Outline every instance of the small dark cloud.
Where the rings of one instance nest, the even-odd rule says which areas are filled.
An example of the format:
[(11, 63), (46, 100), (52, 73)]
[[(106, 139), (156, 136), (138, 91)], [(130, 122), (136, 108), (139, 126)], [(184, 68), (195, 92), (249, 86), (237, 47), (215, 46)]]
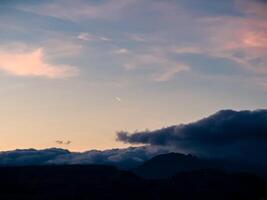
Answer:
[(72, 141), (68, 140), (64, 143), (67, 145), (71, 144), (71, 142)]
[(71, 144), (71, 141), (69, 140), (66, 141), (62, 140), (56, 140), (55, 142), (59, 145), (67, 145)]
[(245, 111), (222, 110), (208, 117), (192, 123), (168, 127), (153, 131), (148, 131), (138, 132), (131, 134), (122, 131), (117, 133), (117, 139), (126, 143), (137, 144), (157, 145), (174, 148), (178, 151), (216, 158), (225, 158), (238, 159), (250, 162), (258, 162), (267, 164), (267, 159), (266, 155), (267, 149), (267, 110)]
[(56, 140), (55, 142), (58, 144), (63, 144), (63, 141), (61, 140)]

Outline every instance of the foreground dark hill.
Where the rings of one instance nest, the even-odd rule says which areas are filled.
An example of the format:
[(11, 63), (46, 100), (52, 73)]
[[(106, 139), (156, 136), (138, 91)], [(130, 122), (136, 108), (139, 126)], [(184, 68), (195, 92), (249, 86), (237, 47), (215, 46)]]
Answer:
[(210, 161), (204, 160), (202, 160), (194, 156), (177, 153), (170, 153), (168, 154), (164, 154), (156, 156), (149, 160), (145, 162), (140, 166), (134, 170), (134, 173), (142, 177), (152, 179), (167, 178), (171, 177), (180, 172), (184, 172), (188, 171), (205, 169), (216, 168), (215, 163)]
[(19, 199), (35, 200), (44, 199), (54, 200), (55, 199), (73, 200), (98, 199), (114, 199), (118, 200), (123, 199), (162, 199), (166, 200), (170, 199), (191, 200), (189, 199), (222, 200), (242, 200), (260, 200), (267, 199), (267, 185), (263, 180), (253, 175), (241, 174), (229, 174), (216, 170), (202, 170), (180, 173), (167, 179), (153, 180), (143, 179), (129, 172), (118, 170), (114, 167), (99, 165), (67, 165), (63, 166), (5, 167), (0, 168), (0, 199), (8, 199), (12, 200)]
[(188, 172), (192, 171), (216, 169), (233, 173), (237, 173), (242, 172), (255, 174), (267, 180), (266, 167), (263, 166), (253, 165), (236, 161), (209, 159), (199, 158), (195, 156), (182, 154), (178, 153), (167, 153), (169, 154), (164, 154), (156, 156), (149, 160), (144, 162), (144, 163), (132, 171), (141, 177), (148, 179), (156, 179), (169, 178), (181, 172)]

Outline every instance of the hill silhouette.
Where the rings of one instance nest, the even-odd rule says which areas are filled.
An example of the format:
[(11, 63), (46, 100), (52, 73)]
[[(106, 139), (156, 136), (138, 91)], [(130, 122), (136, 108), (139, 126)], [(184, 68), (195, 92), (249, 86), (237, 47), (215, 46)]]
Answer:
[(149, 160), (145, 162), (140, 166), (134, 170), (135, 171), (133, 172), (142, 177), (147, 178), (155, 179), (168, 178), (173, 176), (179, 172), (182, 172), (196, 170), (212, 168), (215, 168), (215, 163), (207, 160), (203, 160), (189, 154), (189, 155), (182, 154), (178, 153), (167, 153), (169, 154), (164, 154), (156, 156)]
[[(0, 167), (0, 199), (8, 199), (12, 200), (19, 199), (32, 199), (37, 200), (42, 199), (50, 199), (48, 200), (61, 199), (67, 200), (74, 199), (114, 199), (118, 200), (123, 199), (150, 199), (161, 200), (175, 199), (188, 200), (192, 199), (219, 200), (254, 200), (267, 199), (267, 186), (265, 181), (254, 175), (238, 173), (226, 173), (220, 170), (205, 169), (201, 170), (193, 170), (194, 167), (190, 168), (191, 171), (181, 172), (167, 178), (161, 179), (146, 179), (127, 171), (123, 171), (111, 166), (103, 165), (52, 165), (50, 166)], [(196, 164), (200, 161), (195, 157), (176, 154), (169, 154), (167, 158), (176, 159), (178, 158), (188, 164)], [(161, 174), (167, 174), (166, 170), (173, 172), (174, 168), (169, 170), (163, 163), (166, 161), (166, 155), (160, 155), (147, 162), (151, 166), (155, 160), (162, 162)], [(186, 165), (180, 167), (182, 170)]]
[(151, 159), (146, 161), (141, 165), (133, 170), (134, 173), (141, 177), (148, 179), (158, 179), (169, 178), (181, 172), (187, 172), (199, 170), (208, 170), (213, 169), (225, 171), (232, 173), (237, 173), (242, 172), (255, 174), (267, 180), (267, 175), (265, 166), (253, 165), (249, 164), (238, 161), (234, 161), (219, 159), (207, 159), (199, 158), (190, 154), (188, 155), (177, 153), (169, 153), (167, 154), (163, 154), (156, 156)]

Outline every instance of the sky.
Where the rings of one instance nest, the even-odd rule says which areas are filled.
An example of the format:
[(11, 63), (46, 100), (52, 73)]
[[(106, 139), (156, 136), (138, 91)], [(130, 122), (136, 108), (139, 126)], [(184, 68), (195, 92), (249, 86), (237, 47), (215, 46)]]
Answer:
[(0, 151), (22, 148), (47, 148), (57, 146), (75, 151), (82, 151), (90, 149), (105, 149), (130, 146), (116, 140), (116, 131), (123, 130), (129, 132), (148, 129), (152, 130), (176, 124), (192, 122), (223, 109), (232, 109), (237, 110), (267, 108), (267, 0), (227, 0), (223, 1), (205, 0), (91, 0), (45, 0), (41, 1), (27, 0), (0, 0), (0, 122)]

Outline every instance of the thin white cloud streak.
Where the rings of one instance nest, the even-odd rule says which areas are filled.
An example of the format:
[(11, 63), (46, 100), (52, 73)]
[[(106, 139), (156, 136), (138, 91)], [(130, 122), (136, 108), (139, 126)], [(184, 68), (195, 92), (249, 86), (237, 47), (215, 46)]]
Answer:
[(41, 48), (37, 48), (30, 51), (10, 51), (0, 50), (0, 70), (8, 74), (16, 76), (44, 77), (53, 79), (64, 78), (75, 76), (78, 74), (78, 69), (75, 67), (67, 65), (55, 64), (48, 63), (45, 58), (44, 50)]
[(177, 64), (175, 63), (173, 67), (165, 69), (163, 72), (163, 73), (155, 75), (153, 78), (154, 81), (159, 82), (163, 82), (168, 81), (174, 78), (175, 76), (176, 75), (181, 72), (190, 70), (190, 67), (188, 65), (182, 64)]
[(119, 97), (115, 97), (115, 100), (120, 103), (122, 102), (122, 99)]
[(81, 32), (77, 37), (79, 40), (88, 41), (111, 41), (111, 39), (106, 37), (100, 36), (95, 35), (90, 33), (85, 32)]
[(129, 39), (137, 42), (146, 42), (147, 41), (143, 35), (137, 34), (131, 34), (129, 37)]
[(128, 54), (130, 51), (128, 49), (124, 48), (119, 48), (121, 49), (117, 49), (112, 52), (115, 54), (120, 54), (118, 55), (123, 54)]

